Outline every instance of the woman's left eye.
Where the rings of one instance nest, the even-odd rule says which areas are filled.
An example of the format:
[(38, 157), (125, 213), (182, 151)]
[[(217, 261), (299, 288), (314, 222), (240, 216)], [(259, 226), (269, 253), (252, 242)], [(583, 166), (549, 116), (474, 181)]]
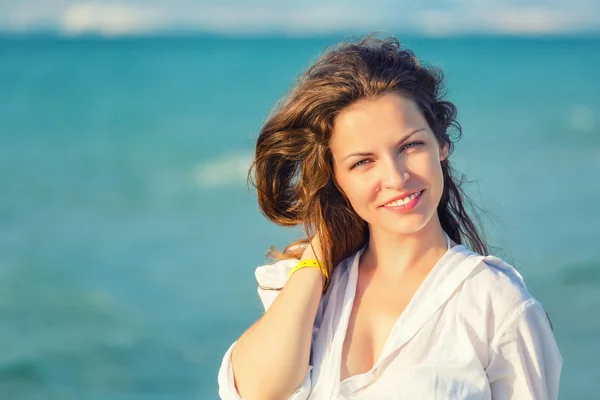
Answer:
[(401, 151), (403, 151), (405, 149), (415, 147), (423, 144), (423, 142), (417, 141), (416, 142), (412, 142), (404, 145), (401, 147)]

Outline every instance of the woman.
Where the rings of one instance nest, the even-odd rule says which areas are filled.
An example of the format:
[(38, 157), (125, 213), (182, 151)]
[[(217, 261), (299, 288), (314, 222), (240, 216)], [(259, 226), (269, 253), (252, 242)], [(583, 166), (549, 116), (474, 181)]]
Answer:
[(343, 43), (327, 51), (301, 78), (286, 100), (267, 120), (257, 141), (253, 169), (261, 211), (271, 220), (283, 226), (303, 225), (309, 239), (288, 246), (283, 253), (271, 253), (280, 261), (256, 269), (259, 294), (265, 307), (265, 314), (239, 338), (225, 354), (219, 374), (220, 395), (224, 399), (557, 399), (562, 360), (544, 309), (528, 292), (518, 271), (498, 258), (487, 254), (485, 241), (465, 209), (466, 198), (455, 180), (449, 157), (453, 148), (452, 131), (461, 134), (454, 105), (443, 99), (442, 75), (437, 69), (424, 66), (394, 38), (378, 39), (371, 34), (359, 42)]

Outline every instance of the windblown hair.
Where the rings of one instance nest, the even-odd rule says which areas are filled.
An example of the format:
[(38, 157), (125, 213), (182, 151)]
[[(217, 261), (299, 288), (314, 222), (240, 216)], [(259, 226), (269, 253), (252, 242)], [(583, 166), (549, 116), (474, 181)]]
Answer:
[[(444, 100), (443, 74), (439, 68), (425, 65), (419, 62), (412, 51), (402, 46), (396, 38), (390, 36), (380, 39), (373, 33), (357, 41), (342, 42), (330, 48), (300, 77), (287, 96), (273, 111), (262, 128), (256, 143), (255, 156), (248, 175), (249, 182), (256, 187), (260, 211), (271, 221), (282, 226), (302, 226), (307, 237), (288, 245), (282, 253), (270, 248), (268, 256), (275, 259), (288, 258), (300, 258), (306, 244), (317, 234), (324, 254), (322, 260), (331, 271), (341, 261), (360, 249), (368, 239), (368, 224), (354, 211), (346, 196), (337, 186), (333, 170), (333, 161), (329, 146), (335, 119), (340, 112), (359, 100), (394, 92), (415, 101), (435, 135), (440, 145), (448, 144), (450, 154), (455, 143), (462, 135), (461, 125), (456, 121), (457, 111), (453, 104)], [(441, 162), (444, 181), (443, 193), (437, 209), (442, 228), (458, 244), (468, 243), (470, 248), (483, 255), (487, 254), (487, 247), (476, 212), (474, 221), (465, 208), (476, 209), (461, 188), (464, 178), (457, 180), (448, 157)]]

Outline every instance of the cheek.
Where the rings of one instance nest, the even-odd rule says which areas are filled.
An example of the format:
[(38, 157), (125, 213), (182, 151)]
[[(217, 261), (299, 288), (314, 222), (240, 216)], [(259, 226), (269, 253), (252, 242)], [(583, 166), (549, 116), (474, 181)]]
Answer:
[(419, 154), (414, 156), (407, 165), (408, 168), (414, 177), (418, 177), (425, 180), (432, 186), (437, 186), (441, 183), (443, 178), (440, 160), (437, 155), (430, 152)]
[(365, 208), (369, 202), (373, 201), (376, 196), (375, 187), (376, 189), (376, 184), (366, 176), (347, 176), (338, 180), (338, 183), (345, 193), (352, 206), (358, 213), (360, 209)]

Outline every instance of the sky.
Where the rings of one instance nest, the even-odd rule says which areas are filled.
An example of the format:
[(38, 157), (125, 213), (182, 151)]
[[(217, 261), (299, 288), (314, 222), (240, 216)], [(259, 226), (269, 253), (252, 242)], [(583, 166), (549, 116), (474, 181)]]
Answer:
[(205, 0), (155, 0), (87, 1), (65, 0), (0, 0), (0, 32), (22, 34), (43, 31), (52, 31), (64, 35), (95, 34), (109, 36), (138, 35), (185, 32), (198, 32), (231, 35), (248, 35), (281, 34), (291, 36), (306, 36), (342, 32), (349, 30), (384, 30), (414, 33), (429, 36), (443, 36), (469, 34), (552, 35), (563, 34), (600, 33), (600, 0), (432, 0), (428, 1), (386, 0), (353, 1), (329, 0), (258, 0), (254, 1), (236, 0), (209, 1)]

